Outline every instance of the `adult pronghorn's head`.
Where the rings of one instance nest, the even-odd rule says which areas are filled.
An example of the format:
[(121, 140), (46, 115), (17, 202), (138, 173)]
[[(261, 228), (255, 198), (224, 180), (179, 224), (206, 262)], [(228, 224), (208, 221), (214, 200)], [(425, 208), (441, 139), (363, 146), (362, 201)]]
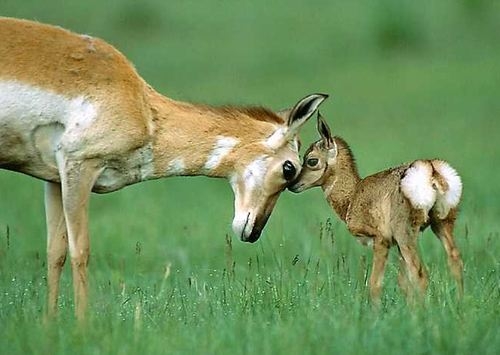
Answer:
[[(236, 161), (230, 180), (235, 196), (235, 214), (232, 226), (234, 231), (242, 241), (255, 242), (259, 237), (271, 213), (280, 194), (300, 173), (301, 167), (298, 152), (299, 147), (298, 132), (301, 126), (310, 118), (320, 105), (329, 96), (324, 94), (312, 94), (302, 99), (291, 109), (276, 113), (282, 119), (274, 123), (268, 135), (261, 140), (240, 146), (237, 153), (243, 159)], [(247, 150), (248, 155), (241, 151)]]

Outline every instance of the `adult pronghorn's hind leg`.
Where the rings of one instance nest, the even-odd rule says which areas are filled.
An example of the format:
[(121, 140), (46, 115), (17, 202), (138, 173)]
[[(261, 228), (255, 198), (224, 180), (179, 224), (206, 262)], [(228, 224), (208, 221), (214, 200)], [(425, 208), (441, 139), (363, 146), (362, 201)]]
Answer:
[(68, 244), (70, 253), (74, 288), (75, 312), (78, 319), (83, 320), (84, 318), (87, 305), (88, 289), (87, 268), (89, 256), (88, 213), (88, 208), (91, 191), (97, 177), (102, 170), (99, 166), (98, 162), (94, 160), (73, 161), (60, 154), (58, 157), (58, 165), (60, 172), (61, 180), (63, 208), (65, 217), (68, 234)]
[(66, 260), (68, 242), (66, 226), (62, 204), (61, 188), (60, 184), (47, 182), (45, 186), (45, 201), (47, 232), (47, 269), (48, 291), (48, 316), (53, 317), (57, 312), (57, 306), (59, 290), (59, 283), (61, 272)]

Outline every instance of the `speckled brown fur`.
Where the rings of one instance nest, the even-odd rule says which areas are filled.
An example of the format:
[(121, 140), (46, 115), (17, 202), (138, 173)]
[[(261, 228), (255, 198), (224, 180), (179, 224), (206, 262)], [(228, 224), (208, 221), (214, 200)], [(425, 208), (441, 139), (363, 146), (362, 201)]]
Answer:
[[(445, 217), (440, 217), (432, 208), (428, 213), (422, 209), (413, 207), (409, 200), (401, 190), (401, 181), (411, 164), (406, 164), (385, 170), (363, 178), (359, 177), (353, 154), (347, 143), (341, 137), (332, 137), (325, 121), (319, 117), (318, 126), (322, 139), (312, 144), (306, 152), (302, 171), (298, 179), (290, 189), (296, 193), (315, 186), (321, 186), (329, 203), (338, 215), (346, 224), (350, 232), (364, 244), (372, 241), (374, 254), (372, 272), (370, 279), (370, 293), (373, 300), (379, 302), (384, 271), (389, 248), (396, 245), (400, 254), (401, 262), (399, 282), (406, 294), (416, 288), (421, 295), (426, 289), (428, 283), (426, 271), (418, 256), (417, 245), (417, 238), (420, 231), (431, 225), (433, 231), (442, 242), (447, 254), (451, 273), (457, 282), (459, 294), (463, 293), (462, 260), (453, 240), (453, 228), (456, 217), (457, 209), (453, 207)], [(444, 178), (434, 171), (432, 175), (440, 189), (447, 191), (448, 185)], [(432, 160), (425, 160), (421, 163), (433, 164)], [(311, 167), (312, 163), (318, 163)]]

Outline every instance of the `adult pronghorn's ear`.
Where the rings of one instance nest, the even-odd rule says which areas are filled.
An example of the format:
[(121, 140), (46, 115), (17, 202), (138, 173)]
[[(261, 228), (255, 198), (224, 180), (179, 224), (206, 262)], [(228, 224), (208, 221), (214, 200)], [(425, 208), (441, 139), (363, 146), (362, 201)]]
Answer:
[(327, 94), (312, 94), (303, 98), (290, 110), (288, 110), (286, 120), (288, 127), (288, 131), (292, 134), (296, 134), (301, 126), (312, 116), (319, 106), (328, 96)]
[(334, 157), (337, 153), (337, 146), (333, 137), (332, 137), (330, 129), (326, 121), (318, 110), (317, 123), (317, 128), (322, 140), (323, 145), (328, 151), (329, 157)]

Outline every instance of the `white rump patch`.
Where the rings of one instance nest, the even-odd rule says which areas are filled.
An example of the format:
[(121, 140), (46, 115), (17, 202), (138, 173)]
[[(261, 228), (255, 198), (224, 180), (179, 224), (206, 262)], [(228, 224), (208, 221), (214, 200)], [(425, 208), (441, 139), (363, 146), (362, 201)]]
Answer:
[(432, 168), (429, 163), (422, 161), (415, 161), (411, 167), (407, 169), (405, 177), (401, 181), (401, 189), (403, 193), (409, 200), (413, 207), (424, 210), (427, 214), (436, 201), (436, 191), (433, 187), (432, 182)]
[(437, 196), (436, 206), (435, 206), (438, 217), (443, 218), (447, 216), (451, 208), (457, 207), (460, 201), (461, 196), (462, 192), (462, 184), (461, 179), (456, 170), (450, 166), (447, 162), (439, 160), (433, 160), (432, 163), (436, 171), (441, 175), (448, 185), (448, 189), (442, 194), (438, 193)]
[[(426, 161), (415, 161), (412, 165), (406, 172), (406, 176), (401, 181), (401, 188), (404, 194), (415, 208), (419, 208), (424, 209), (427, 214), (432, 207), (439, 218), (445, 218), (448, 214), (451, 208), (455, 208), (460, 201), (462, 190), (462, 184), (459, 174), (447, 162), (439, 160), (433, 160), (432, 165)], [(434, 181), (437, 173), (446, 182), (445, 186), (433, 186), (439, 181)]]
[(167, 167), (166, 172), (169, 175), (181, 175), (184, 173), (185, 169), (185, 164), (184, 159), (180, 158), (176, 158), (174, 159), (168, 163)]
[(239, 141), (239, 140), (233, 137), (218, 136), (214, 147), (212, 151), (209, 155), (204, 167), (205, 171), (210, 171), (217, 167), (222, 161), (225, 156), (227, 156), (234, 147)]

